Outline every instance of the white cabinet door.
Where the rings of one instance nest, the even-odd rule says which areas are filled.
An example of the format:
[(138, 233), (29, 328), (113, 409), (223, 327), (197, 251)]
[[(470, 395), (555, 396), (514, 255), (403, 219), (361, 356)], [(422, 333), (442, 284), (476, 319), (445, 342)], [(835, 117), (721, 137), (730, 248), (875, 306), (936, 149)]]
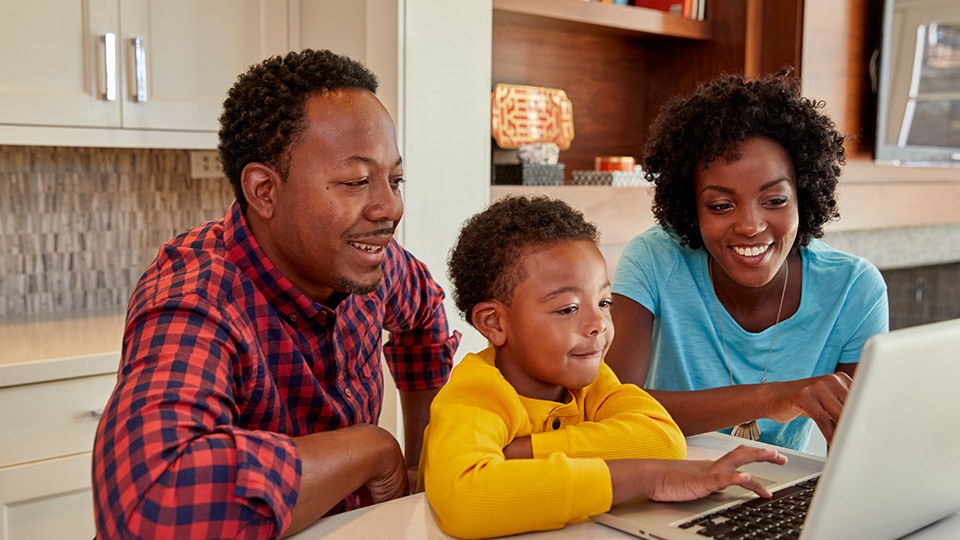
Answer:
[(33, 462), (16, 466), (0, 468), (0, 540), (83, 539), (92, 538), (95, 534), (95, 526), (91, 488), (91, 452), (86, 452), (65, 457)]
[[(125, 90), (122, 115), (123, 127), (129, 128), (217, 131), (220, 108), (227, 91), (240, 73), (266, 57), (290, 50), (287, 2), (274, 0), (120, 0), (120, 45), (123, 61), (123, 86)], [(137, 74), (134, 40), (140, 40), (142, 51), (140, 58), (141, 78)], [(138, 78), (141, 88), (138, 101)]]
[[(28, 2), (11, 1), (0, 4), (0, 123), (55, 126), (120, 127), (120, 108), (118, 103), (104, 100), (108, 49), (103, 41), (106, 33), (116, 34), (118, 23), (116, 0), (32, 0)], [(109, 60), (115, 64), (116, 54)]]
[(0, 540), (19, 540), (63, 538), (91, 538), (94, 534), (94, 524), (91, 485), (91, 452), (99, 415), (116, 381), (116, 374), (111, 373), (74, 378), (0, 387), (0, 522)]
[[(89, 146), (176, 146), (179, 134), (212, 148), (223, 98), (239, 73), (268, 56), (298, 48), (298, 39), (290, 34), (290, 23), (299, 13), (285, 0), (35, 0), (0, 4), (0, 144), (47, 144)], [(182, 147), (197, 147), (194, 141)]]

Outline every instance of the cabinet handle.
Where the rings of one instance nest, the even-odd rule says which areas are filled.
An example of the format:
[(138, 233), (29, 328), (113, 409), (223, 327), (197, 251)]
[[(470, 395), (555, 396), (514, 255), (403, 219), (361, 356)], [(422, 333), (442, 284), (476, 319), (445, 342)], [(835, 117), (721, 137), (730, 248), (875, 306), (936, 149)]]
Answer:
[(136, 87), (136, 91), (134, 95), (134, 101), (142, 103), (147, 101), (146, 60), (146, 56), (144, 44), (142, 39), (138, 37), (133, 39), (135, 69)]
[(104, 94), (105, 101), (116, 101), (117, 97), (116, 54), (116, 33), (107, 33), (103, 35), (104, 45), (104, 71), (105, 75)]

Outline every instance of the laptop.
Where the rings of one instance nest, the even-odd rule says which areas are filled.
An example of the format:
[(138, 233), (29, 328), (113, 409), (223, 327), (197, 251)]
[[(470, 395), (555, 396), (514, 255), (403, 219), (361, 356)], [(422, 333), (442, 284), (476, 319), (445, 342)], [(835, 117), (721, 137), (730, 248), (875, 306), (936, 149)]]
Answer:
[[(787, 465), (751, 464), (744, 467), (778, 498), (778, 492), (792, 492), (791, 499), (812, 493), (809, 509), (795, 517), (797, 531), (787, 536), (806, 539), (899, 538), (960, 510), (960, 319), (895, 330), (872, 337), (863, 349), (857, 372), (827, 458), (778, 448), (788, 459)], [(774, 513), (759, 504), (765, 500), (742, 488), (732, 487), (702, 499), (681, 503), (661, 503), (641, 500), (617, 506), (605, 514), (594, 516), (593, 520), (643, 539), (654, 540), (693, 538), (734, 538), (739, 529), (735, 517), (744, 512)], [(741, 444), (768, 445), (717, 433), (688, 437), (688, 459), (714, 459)], [(756, 538), (766, 538), (791, 529), (779, 524)]]

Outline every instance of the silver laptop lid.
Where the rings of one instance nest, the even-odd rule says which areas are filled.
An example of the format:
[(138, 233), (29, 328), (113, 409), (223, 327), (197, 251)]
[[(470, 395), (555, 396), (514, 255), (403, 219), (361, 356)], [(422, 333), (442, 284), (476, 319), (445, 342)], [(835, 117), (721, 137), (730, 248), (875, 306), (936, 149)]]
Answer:
[(960, 319), (901, 329), (871, 338), (866, 345), (819, 484), (809, 510), (802, 537), (812, 539), (897, 538), (960, 510)]

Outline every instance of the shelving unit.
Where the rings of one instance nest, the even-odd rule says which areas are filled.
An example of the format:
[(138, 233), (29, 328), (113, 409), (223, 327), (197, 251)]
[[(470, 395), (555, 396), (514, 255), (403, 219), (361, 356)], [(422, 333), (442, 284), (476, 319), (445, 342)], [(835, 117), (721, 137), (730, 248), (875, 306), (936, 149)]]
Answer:
[[(751, 69), (762, 70), (769, 66), (797, 62), (796, 27), (779, 33), (788, 37), (770, 53), (747, 52), (748, 33), (757, 51), (764, 35), (757, 31), (771, 15), (756, 7), (761, 0), (728, 0), (709, 2), (705, 20), (695, 20), (657, 10), (578, 0), (493, 0), (492, 83), (522, 84), (563, 89), (573, 103), (575, 137), (570, 148), (560, 153), (565, 167), (565, 183), (571, 183), (572, 171), (592, 169), (595, 155), (626, 155), (641, 158), (648, 128), (664, 103), (675, 95), (691, 93), (698, 84), (724, 73), (743, 73), (749, 58)], [(515, 152), (493, 148), (492, 163), (516, 162)], [(786, 18), (780, 5), (775, 16), (795, 26), (801, 1), (786, 6), (795, 15)]]
[(634, 37), (669, 37), (704, 40), (711, 39), (710, 26), (706, 22), (678, 16), (652, 9), (588, 2), (581, 0), (493, 0), (494, 15), (501, 22), (533, 22), (540, 25), (581, 32), (596, 32), (606, 34), (614, 32)]
[[(763, 0), (708, 0), (706, 20), (694, 21), (654, 10), (578, 0), (493, 0), (492, 82), (536, 85), (564, 89), (573, 103), (575, 137), (570, 149), (560, 153), (569, 184), (572, 170), (591, 169), (595, 155), (630, 155), (641, 158), (649, 125), (669, 97), (692, 92), (698, 84), (724, 73), (743, 73), (749, 77), (774, 72), (789, 64), (802, 79), (803, 95), (826, 102), (826, 111), (847, 136), (847, 159), (839, 190), (842, 220), (828, 227), (832, 232), (959, 223), (955, 202), (960, 194), (960, 168), (903, 167), (879, 166), (872, 161), (872, 98), (868, 73), (869, 58), (878, 36), (881, 0), (784, 0), (773, 3)], [(511, 193), (541, 193), (567, 200), (602, 227), (602, 247), (613, 265), (623, 242), (652, 223), (649, 189), (600, 186), (491, 186), (492, 201)], [(493, 148), (493, 163), (515, 160), (513, 152)]]

